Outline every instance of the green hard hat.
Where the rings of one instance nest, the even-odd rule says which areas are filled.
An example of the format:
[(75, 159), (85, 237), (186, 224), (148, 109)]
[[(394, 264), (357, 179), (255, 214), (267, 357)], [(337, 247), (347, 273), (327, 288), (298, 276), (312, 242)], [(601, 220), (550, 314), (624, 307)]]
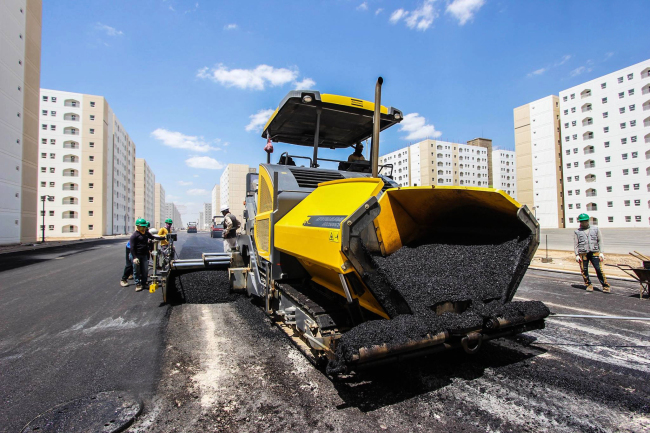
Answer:
[(149, 221), (145, 221), (145, 227), (149, 228), (151, 225)]
[(143, 218), (138, 218), (135, 223), (136, 226), (141, 226), (146, 227), (147, 225), (147, 221)]
[(173, 222), (171, 218), (167, 218), (165, 221), (165, 223), (169, 224), (173, 224)]
[(587, 214), (583, 213), (578, 216), (578, 221), (589, 221), (589, 217), (590, 218)]

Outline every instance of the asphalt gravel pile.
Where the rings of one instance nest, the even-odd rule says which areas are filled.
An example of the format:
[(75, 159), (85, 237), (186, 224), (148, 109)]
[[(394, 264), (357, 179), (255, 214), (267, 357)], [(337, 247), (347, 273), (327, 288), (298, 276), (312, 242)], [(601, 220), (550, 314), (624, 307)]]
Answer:
[(229, 280), (227, 271), (198, 271), (175, 276), (170, 282), (170, 289), (175, 290), (177, 302), (195, 304), (212, 304), (217, 303), (232, 302), (242, 295), (230, 292)]
[[(444, 332), (459, 334), (481, 329), (488, 320), (502, 318), (514, 324), (524, 323), (527, 317), (546, 317), (550, 312), (544, 304), (538, 301), (520, 302), (505, 302), (510, 296), (509, 289), (514, 273), (530, 243), (530, 238), (526, 237), (480, 245), (429, 244), (402, 248), (388, 257), (372, 256), (371, 260), (376, 272), (366, 276), (378, 299), (385, 307), (393, 319), (364, 322), (345, 333), (337, 343), (336, 358), (328, 364), (327, 373), (332, 374), (345, 372), (345, 366), (361, 348), (384, 345), (392, 348)], [(436, 315), (436, 306), (449, 302), (465, 301), (467, 308), (462, 313), (447, 312)]]

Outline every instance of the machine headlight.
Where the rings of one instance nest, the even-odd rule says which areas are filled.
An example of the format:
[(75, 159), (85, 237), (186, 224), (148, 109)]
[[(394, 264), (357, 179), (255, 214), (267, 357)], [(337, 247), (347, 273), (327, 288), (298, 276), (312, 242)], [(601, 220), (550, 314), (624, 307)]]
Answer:
[(395, 120), (400, 120), (402, 117), (401, 113), (397, 112), (394, 115)]
[(311, 95), (304, 95), (302, 99), (302, 100), (304, 103), (308, 103), (312, 102), (313, 99)]

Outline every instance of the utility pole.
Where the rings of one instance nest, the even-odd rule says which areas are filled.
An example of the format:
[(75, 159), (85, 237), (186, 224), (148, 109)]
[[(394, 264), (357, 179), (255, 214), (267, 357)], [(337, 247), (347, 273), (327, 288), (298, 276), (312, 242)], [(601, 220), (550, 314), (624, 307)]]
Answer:
[(44, 243), (45, 239), (45, 203), (46, 199), (52, 199), (55, 197), (48, 195), (43, 195), (42, 197), (41, 195), (42, 207), (42, 243)]

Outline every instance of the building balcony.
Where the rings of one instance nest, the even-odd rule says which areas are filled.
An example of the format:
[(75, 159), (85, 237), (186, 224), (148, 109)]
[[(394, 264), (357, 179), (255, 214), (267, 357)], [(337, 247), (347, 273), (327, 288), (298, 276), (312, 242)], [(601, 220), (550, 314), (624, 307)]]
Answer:
[(65, 113), (64, 116), (64, 120), (69, 121), (78, 121), (80, 120), (80, 116), (78, 114), (72, 113)]
[(590, 89), (586, 89), (581, 92), (581, 99), (587, 98), (591, 96), (591, 91)]
[(584, 112), (588, 112), (592, 111), (592, 104), (586, 104), (582, 106), (581, 110), (584, 114)]
[(81, 105), (79, 101), (72, 99), (68, 99), (64, 101), (64, 106), (69, 107), (80, 107)]
[(78, 170), (72, 169), (65, 169), (63, 172), (63, 176), (66, 177), (78, 177), (79, 175), (79, 174)]
[(74, 155), (64, 155), (63, 160), (63, 162), (70, 163), (78, 163), (80, 160), (80, 158)]
[(78, 213), (74, 211), (66, 211), (62, 213), (62, 219), (78, 219)]
[(79, 199), (75, 197), (66, 197), (62, 199), (62, 204), (67, 205), (75, 205), (79, 204)]
[(62, 233), (77, 233), (78, 231), (78, 227), (74, 225), (67, 225), (62, 227)]
[(650, 94), (650, 84), (646, 84), (642, 89), (642, 93), (643, 95)]
[(597, 195), (597, 190), (592, 188), (589, 189), (585, 191), (585, 195), (588, 197), (596, 197)]
[(64, 134), (69, 135), (78, 135), (80, 134), (79, 129), (72, 127), (66, 127), (63, 132)]
[(597, 181), (596, 180), (596, 175), (590, 174), (585, 176), (585, 181), (589, 183)]

